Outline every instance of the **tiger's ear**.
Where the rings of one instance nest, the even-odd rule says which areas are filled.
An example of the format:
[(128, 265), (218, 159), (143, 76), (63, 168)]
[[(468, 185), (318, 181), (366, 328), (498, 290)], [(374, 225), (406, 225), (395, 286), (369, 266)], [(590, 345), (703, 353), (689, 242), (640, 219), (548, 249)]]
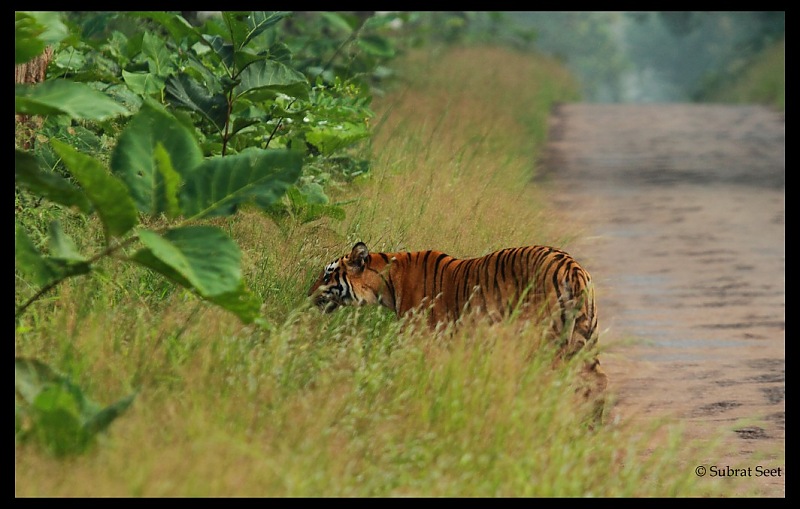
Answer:
[(363, 268), (368, 257), (369, 253), (367, 246), (362, 242), (357, 242), (354, 246), (348, 258), (347, 264), (352, 267), (359, 270)]

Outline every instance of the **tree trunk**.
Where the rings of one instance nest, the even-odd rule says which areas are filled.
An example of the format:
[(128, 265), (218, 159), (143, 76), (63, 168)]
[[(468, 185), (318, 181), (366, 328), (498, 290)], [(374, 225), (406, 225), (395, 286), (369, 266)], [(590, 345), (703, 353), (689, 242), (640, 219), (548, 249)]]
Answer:
[[(46, 77), (47, 67), (53, 56), (53, 49), (47, 46), (42, 54), (25, 63), (21, 64), (15, 65), (15, 84), (28, 84), (30, 85), (43, 82)], [(30, 150), (34, 144), (36, 131), (42, 126), (42, 118), (35, 116), (17, 114), (15, 117), (16, 124), (15, 135), (15, 141), (17, 146), (24, 150)]]

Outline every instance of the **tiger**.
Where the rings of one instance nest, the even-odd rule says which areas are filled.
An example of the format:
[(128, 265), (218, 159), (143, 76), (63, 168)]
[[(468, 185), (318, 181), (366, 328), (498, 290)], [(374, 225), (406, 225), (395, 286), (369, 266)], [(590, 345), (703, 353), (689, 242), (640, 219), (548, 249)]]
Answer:
[[(427, 323), (434, 330), (443, 324), (457, 323), (467, 316), (482, 316), (491, 323), (498, 323), (514, 313), (544, 320), (550, 339), (557, 342), (558, 358), (570, 357), (585, 348), (595, 349), (599, 338), (598, 317), (594, 286), (590, 274), (568, 253), (555, 247), (535, 245), (502, 249), (478, 258), (459, 259), (436, 250), (409, 252), (370, 252), (364, 242), (357, 242), (349, 254), (339, 257), (325, 266), (308, 291), (308, 296), (322, 312), (331, 312), (340, 306), (378, 304), (393, 310), (398, 318), (419, 311), (427, 313)], [(584, 374), (591, 380), (584, 396), (605, 392), (608, 381), (594, 352), (584, 366)], [(601, 398), (597, 412), (601, 413), (603, 403)]]

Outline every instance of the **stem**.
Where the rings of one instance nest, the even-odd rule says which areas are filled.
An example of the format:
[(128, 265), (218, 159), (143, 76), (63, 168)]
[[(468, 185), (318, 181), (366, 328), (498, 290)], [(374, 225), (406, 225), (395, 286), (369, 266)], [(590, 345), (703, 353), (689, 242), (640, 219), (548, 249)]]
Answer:
[[(30, 305), (68, 278), (73, 276), (69, 275), (65, 275), (54, 280), (44, 286), (31, 297), (21, 305), (17, 309), (15, 313), (15, 319), (19, 317)], [(87, 262), (90, 265), (105, 256), (107, 256), (120, 249), (138, 240), (138, 236), (135, 235), (119, 243), (109, 246), (88, 259)]]
[(369, 16), (361, 19), (361, 22), (358, 28), (352, 32), (348, 37), (336, 50), (327, 63), (323, 68), (318, 74), (317, 76), (319, 76), (332, 65), (333, 62), (336, 57), (345, 46), (357, 38), (360, 34), (366, 23), (369, 18)]
[(232, 109), (233, 95), (233, 89), (230, 89), (227, 104), (227, 112), (225, 124), (225, 131), (223, 137), (222, 156), (224, 157), (226, 153), (227, 145), (229, 138), (230, 122)]
[[(275, 126), (270, 135), (266, 143), (265, 149), (266, 147), (267, 149), (271, 141), (282, 124), (282, 118)], [(293, 98), (291, 102), (287, 105), (286, 110), (287, 110), (291, 107), (293, 103), (297, 101), (297, 98)]]
[(318, 74), (317, 76), (319, 76), (329, 68), (332, 64), (334, 60), (345, 46), (354, 40), (360, 32), (361, 28), (360, 26), (359, 29), (352, 32), (344, 42), (339, 46), (331, 57), (326, 64)]

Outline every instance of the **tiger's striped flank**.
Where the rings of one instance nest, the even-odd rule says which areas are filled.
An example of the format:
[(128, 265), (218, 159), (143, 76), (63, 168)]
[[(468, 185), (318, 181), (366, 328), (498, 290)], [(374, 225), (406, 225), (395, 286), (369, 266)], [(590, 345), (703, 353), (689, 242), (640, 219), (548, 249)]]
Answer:
[(413, 311), (429, 311), (428, 323), (433, 327), (442, 322), (454, 322), (466, 315), (481, 316), (497, 323), (515, 312), (533, 318), (550, 320), (554, 336), (566, 338), (569, 351), (597, 342), (598, 326), (594, 289), (590, 274), (566, 252), (550, 246), (532, 246), (503, 249), (478, 258), (458, 259), (438, 251), (383, 253), (370, 253), (364, 243), (357, 243), (349, 255), (341, 257), (328, 264), (308, 292), (318, 306), (328, 312), (341, 305), (380, 304), (394, 310), (398, 317)]
[[(400, 317), (412, 312), (427, 313), (428, 324), (434, 329), (440, 324), (463, 321), (468, 318), (485, 319), (495, 324), (516, 313), (522, 318), (540, 321), (547, 329), (550, 339), (556, 342), (560, 356), (569, 357), (584, 348), (595, 348), (598, 338), (598, 316), (594, 288), (590, 274), (568, 253), (550, 246), (529, 246), (503, 249), (478, 258), (458, 259), (439, 251), (432, 250), (412, 252), (371, 253), (363, 242), (356, 243), (350, 253), (327, 264), (307, 293), (324, 312), (330, 312), (342, 305), (378, 304), (390, 308)], [(602, 393), (607, 387), (607, 378), (595, 354), (586, 364), (585, 372), (593, 380), (592, 384)]]

